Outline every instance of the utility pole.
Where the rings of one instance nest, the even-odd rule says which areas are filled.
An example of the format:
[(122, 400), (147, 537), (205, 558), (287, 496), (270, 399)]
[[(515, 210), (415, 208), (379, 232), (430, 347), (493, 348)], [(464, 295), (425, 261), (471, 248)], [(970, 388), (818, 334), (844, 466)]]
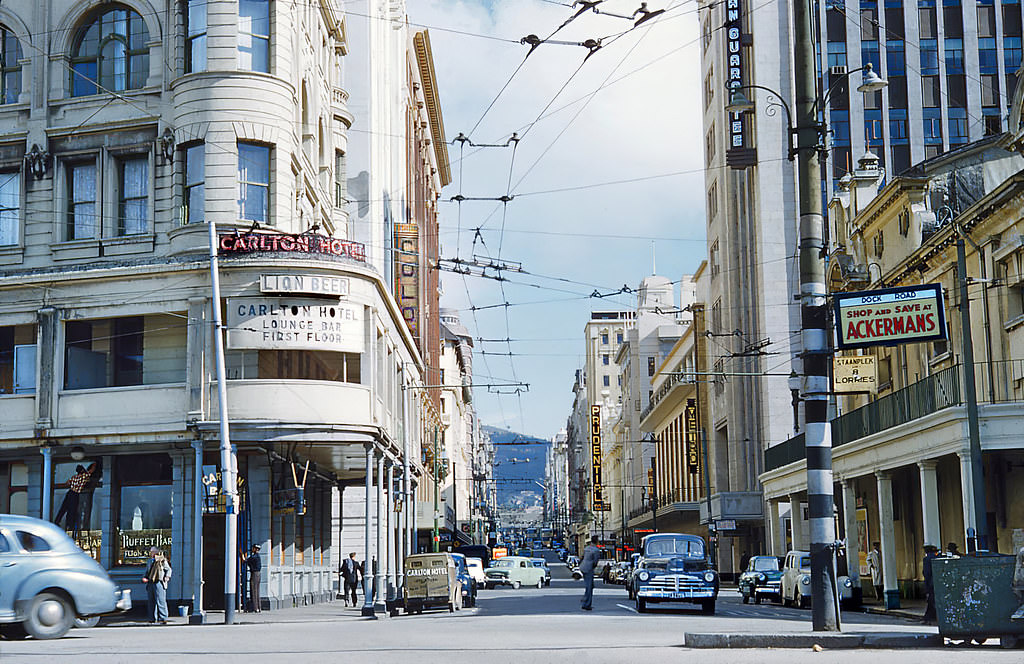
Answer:
[(795, 43), (794, 62), (796, 100), (796, 125), (799, 181), (799, 252), (802, 356), (803, 374), (802, 396), (805, 409), (805, 436), (810, 535), (812, 618), (814, 631), (840, 631), (834, 588), (835, 576), (833, 550), (835, 539), (831, 436), (827, 415), (830, 388), (828, 366), (831, 355), (828, 328), (824, 257), (824, 232), (819, 147), (824, 130), (818, 119), (819, 107), (815, 61), (814, 34), (815, 17), (810, 0), (797, 0), (794, 4)]
[(967, 415), (971, 469), (971, 494), (973, 506), (974, 538), (970, 537), (972, 528), (967, 524), (967, 543), (969, 552), (976, 550), (987, 550), (986, 503), (980, 436), (978, 407), (976, 390), (973, 345), (966, 267), (964, 236), (965, 232), (963, 228), (957, 228), (958, 234), (956, 245), (960, 301), (961, 328), (961, 352), (964, 369), (965, 395)]

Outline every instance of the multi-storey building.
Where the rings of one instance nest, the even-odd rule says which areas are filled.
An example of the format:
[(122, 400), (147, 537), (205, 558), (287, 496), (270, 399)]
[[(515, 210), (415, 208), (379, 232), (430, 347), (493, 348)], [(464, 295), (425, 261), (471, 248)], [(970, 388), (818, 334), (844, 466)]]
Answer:
[[(55, 518), (78, 464), (92, 471), (88, 495), (63, 523), (120, 583), (144, 597), (138, 578), (150, 543), (166, 548), (176, 571), (167, 594), (172, 605), (218, 608), (224, 583), (225, 496), (216, 491), (218, 476), (236, 476), (240, 492), (239, 545), (262, 544), (264, 604), (275, 607), (333, 598), (340, 503), (360, 495), (359, 528), (345, 528), (346, 546), (353, 543), (391, 582), (412, 527), (394, 511), (404, 469), (417, 476), (426, 407), (410, 397), (426, 379), (423, 345), (403, 314), (381, 255), (383, 217), (350, 216), (345, 168), (351, 114), (340, 63), (348, 45), (344, 17), (337, 3), (292, 4), (255, 0), (169, 3), (164, 10), (136, 0), (121, 3), (15, 2), (0, 5), (4, 57), (0, 114), (0, 442), (0, 510)], [(238, 464), (221, 468), (215, 308), (224, 310), (226, 414)], [(423, 187), (423, 201), (436, 200), (447, 158), (435, 149), (402, 166)], [(403, 34), (401, 78), (414, 71), (421, 86), (434, 88), (428, 50), (407, 47), (417, 39)], [(211, 294), (211, 244), (220, 250), (220, 302)], [(440, 120), (410, 100), (429, 133)], [(420, 151), (420, 134), (405, 139)]]

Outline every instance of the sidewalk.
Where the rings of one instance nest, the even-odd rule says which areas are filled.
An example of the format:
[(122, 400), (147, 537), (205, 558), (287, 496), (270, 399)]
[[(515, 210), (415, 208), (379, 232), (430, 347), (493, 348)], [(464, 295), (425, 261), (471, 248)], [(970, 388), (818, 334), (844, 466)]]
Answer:
[(900, 598), (900, 608), (894, 609), (885, 609), (884, 604), (873, 600), (868, 600), (864, 602), (861, 608), (862, 612), (871, 614), (905, 618), (916, 620), (923, 620), (926, 603), (924, 599), (906, 599)]

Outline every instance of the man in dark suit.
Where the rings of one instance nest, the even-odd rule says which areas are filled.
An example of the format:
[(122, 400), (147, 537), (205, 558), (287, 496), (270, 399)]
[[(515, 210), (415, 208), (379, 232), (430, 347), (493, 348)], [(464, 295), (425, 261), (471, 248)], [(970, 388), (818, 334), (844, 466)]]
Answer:
[(355, 559), (356, 553), (352, 551), (342, 565), (341, 572), (344, 582), (344, 587), (343, 596), (347, 607), (350, 596), (352, 602), (352, 606), (358, 606), (357, 591), (359, 583), (359, 578), (362, 571), (362, 565)]

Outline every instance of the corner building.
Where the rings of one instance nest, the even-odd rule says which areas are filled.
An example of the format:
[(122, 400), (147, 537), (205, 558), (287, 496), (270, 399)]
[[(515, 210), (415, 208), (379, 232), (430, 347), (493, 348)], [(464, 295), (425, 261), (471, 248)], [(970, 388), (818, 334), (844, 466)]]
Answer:
[[(167, 596), (171, 607), (197, 604), (204, 582), (203, 609), (223, 608), (225, 504), (218, 488), (221, 467), (212, 307), (221, 305), (226, 334), (227, 409), (240, 489), (239, 546), (262, 545), (264, 606), (273, 608), (333, 599), (342, 502), (357, 484), (376, 537), (361, 537), (363, 555), (398, 584), (396, 564), (411, 528), (395, 507), (401, 483), (416, 479), (423, 414), (405, 395), (423, 380), (424, 362), (392, 293), (395, 287), (349, 219), (345, 162), (351, 122), (340, 62), (347, 46), (341, 3), (300, 4), (254, 0), (177, 2), (158, 7), (142, 0), (114, 3), (17, 0), (0, 5), (3, 46), (0, 142), (0, 510), (54, 519), (78, 465), (95, 468), (78, 508), (79, 528), (63, 519), (79, 544), (139, 599), (143, 560), (151, 543), (166, 548), (175, 571)], [(217, 223), (222, 301), (211, 299), (210, 224)]]

